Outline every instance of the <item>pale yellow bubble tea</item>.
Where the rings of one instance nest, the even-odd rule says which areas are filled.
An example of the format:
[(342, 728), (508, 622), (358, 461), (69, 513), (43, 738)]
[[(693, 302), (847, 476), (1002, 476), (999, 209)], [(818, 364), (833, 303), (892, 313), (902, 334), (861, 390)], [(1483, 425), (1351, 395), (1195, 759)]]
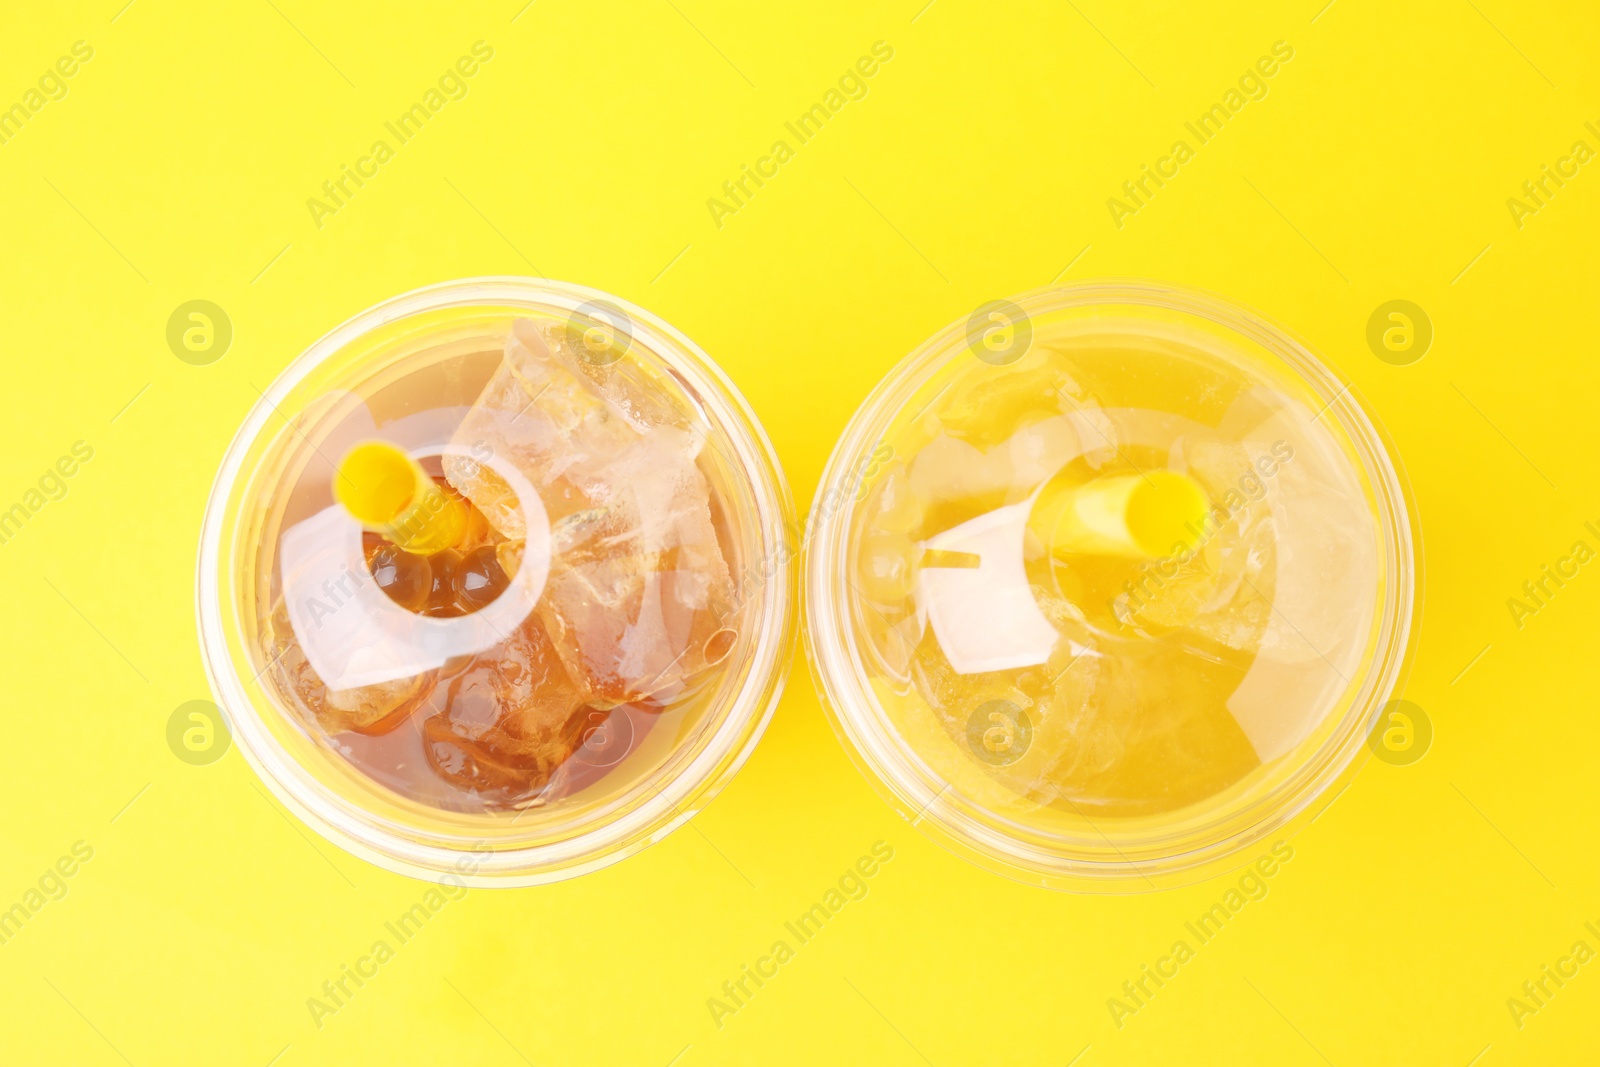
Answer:
[(1012, 810), (1042, 805), (1089, 816), (1155, 815), (1196, 804), (1229, 789), (1303, 740), (1347, 692), (1367, 649), (1376, 585), (1374, 524), (1359, 472), (1306, 393), (1204, 337), (1081, 321), (1059, 329), (1038, 326), (1024, 357), (1002, 366), (963, 354), (933, 376), (884, 435), (893, 456), (871, 480), (851, 524), (851, 583), (858, 596), (857, 621), (873, 686), (898, 732), (934, 771), (974, 798)]

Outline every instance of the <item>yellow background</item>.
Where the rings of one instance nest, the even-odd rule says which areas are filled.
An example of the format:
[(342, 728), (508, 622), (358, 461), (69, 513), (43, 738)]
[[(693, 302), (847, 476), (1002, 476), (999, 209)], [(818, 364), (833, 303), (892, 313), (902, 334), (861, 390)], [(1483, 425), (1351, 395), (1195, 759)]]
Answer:
[[(1505, 602), (1600, 519), (1594, 426), (1600, 163), (1591, 162), (1519, 229), (1505, 201), (1600, 123), (1600, 18), (1593, 4), (1469, 0), (1240, 4), (817, 2), (510, 0), (440, 4), (101, 2), (10, 6), (0, 40), (0, 106), (18, 100), (77, 39), (95, 55), (0, 153), (1, 507), (10, 507), (79, 439), (95, 456), (0, 552), (7, 678), (0, 811), (0, 907), (10, 906), (77, 840), (95, 854), (0, 952), (0, 1061), (98, 1064), (777, 1063), (990, 1064), (1549, 1064), (1590, 1062), (1600, 1041), (1600, 963), (1590, 963), (1519, 1030), (1505, 1002), (1600, 922), (1595, 639), (1600, 565), (1590, 564), (1519, 630)], [(210, 767), (180, 763), (164, 740), (172, 710), (207, 693), (192, 619), (197, 530), (217, 461), (260, 389), (327, 328), (385, 297), (437, 280), (489, 273), (543, 273), (621, 294), (681, 327), (728, 370), (766, 423), (803, 508), (835, 437), (872, 384), (920, 340), (989, 299), (1067, 279), (1144, 276), (1221, 292), (1286, 324), (1350, 381), (1399, 446), (1422, 515), (1427, 573), (1416, 661), (1406, 692), (1434, 721), (1433, 750), (1411, 767), (1370, 762), (1251, 905), (1119, 1030), (1105, 1003), (1233, 884), (1231, 877), (1156, 895), (1084, 898), (1022, 887), (952, 858), (892, 813), (852, 768), (827, 725), (800, 657), (772, 726), (745, 770), (688, 828), (612, 869), (544, 889), (474, 892), (447, 907), (320, 1030), (305, 1004), (426, 888), (353, 859), (288, 819), (232, 750)], [(719, 1029), (705, 1003), (879, 839), (896, 850), (869, 888)], [(1116, 228), (1104, 203), (1280, 39), (1295, 57), (1145, 208)], [(304, 203), (481, 38), (495, 58), (321, 230)], [(716, 227), (704, 203), (880, 39), (895, 57), (748, 205)], [(231, 350), (209, 367), (180, 363), (164, 341), (168, 315), (191, 298), (217, 302), (235, 326)], [(1420, 363), (1387, 366), (1365, 344), (1368, 315), (1394, 297), (1426, 308), (1437, 336)]]

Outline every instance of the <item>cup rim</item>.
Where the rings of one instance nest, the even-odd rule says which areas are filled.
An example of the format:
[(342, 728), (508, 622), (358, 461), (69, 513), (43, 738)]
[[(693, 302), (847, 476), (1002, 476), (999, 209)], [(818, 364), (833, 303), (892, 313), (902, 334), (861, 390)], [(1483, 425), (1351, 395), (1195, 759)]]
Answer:
[[(767, 433), (748, 402), (721, 367), (683, 333), (649, 311), (605, 291), (552, 279), (498, 275), (456, 279), (427, 285), (381, 301), (328, 330), (289, 364), (254, 403), (230, 442), (208, 495), (197, 560), (196, 613), (202, 656), (212, 692), (245, 759), (279, 801), (331, 843), (395, 873), (421, 878), (455, 877), (465, 886), (531, 886), (561, 880), (613, 864), (666, 836), (708, 803), (744, 765), (767, 727), (786, 683), (797, 617), (794, 566), (782, 546), (792, 525), (793, 505), (785, 475)], [(723, 430), (750, 485), (763, 560), (771, 560), (770, 595), (763, 598), (750, 666), (742, 686), (729, 701), (715, 732), (692, 761), (664, 783), (650, 783), (656, 795), (561, 840), (517, 848), (488, 849), (483, 840), (435, 834), (435, 843), (420, 841), (337, 795), (288, 752), (269, 730), (235, 665), (228, 626), (237, 624), (238, 606), (231, 579), (236, 546), (223, 543), (237, 517), (232, 497), (250, 449), (289, 394), (320, 365), (369, 332), (401, 318), (451, 307), (533, 307), (540, 298), (551, 301), (543, 310), (572, 310), (585, 302), (606, 301), (671, 344), (652, 349), (652, 355), (686, 380)]]

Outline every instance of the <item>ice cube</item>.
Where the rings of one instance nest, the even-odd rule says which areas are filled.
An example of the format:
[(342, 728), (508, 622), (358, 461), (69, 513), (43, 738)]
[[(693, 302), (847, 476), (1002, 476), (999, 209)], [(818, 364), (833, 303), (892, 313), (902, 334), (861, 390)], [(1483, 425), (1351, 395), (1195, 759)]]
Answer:
[[(502, 362), (453, 436), (452, 443), (470, 454), (496, 454), (525, 474), (538, 490), (552, 519), (588, 503), (567, 476), (580, 466), (601, 467), (638, 440), (638, 431), (554, 355), (542, 330), (520, 319), (507, 339)], [(446, 455), (442, 463), (447, 480), (483, 512), (491, 525), (508, 539), (527, 536), (521, 509), (508, 485), (487, 466), (464, 455)]]
[(908, 483), (920, 507), (936, 525), (958, 507), (968, 515), (1023, 500), (1043, 482), (1082, 451), (1078, 430), (1072, 418), (1057, 415), (1028, 424), (985, 452), (954, 436), (942, 433), (921, 449), (909, 463)]
[(1256, 651), (1269, 622), (1275, 575), (1274, 527), (1264, 485), (1251, 450), (1203, 430), (1185, 435), (1175, 452), (1214, 504), (1211, 517), (1197, 542), (1158, 560), (1139, 565), (1125, 604), (1128, 616), (1148, 629), (1160, 630), (1187, 627), (1230, 648), (1248, 652)]
[(422, 721), (423, 746), (429, 764), (438, 774), (459, 787), (494, 801), (514, 803), (537, 793), (580, 744), (588, 693), (568, 675), (538, 618), (530, 617), (505, 641), (480, 654), (449, 682), (442, 711)]
[[(1238, 666), (1195, 657), (1190, 650), (1174, 644), (1105, 634), (1090, 627), (1079, 608), (1052, 591), (1034, 586), (1041, 610), (1061, 635), (1045, 664), (1024, 669), (962, 674), (952, 669), (932, 635), (918, 646), (912, 669), (926, 712), (914, 703), (901, 713), (902, 722), (934, 769), (973, 799), (1013, 812), (1021, 801), (1085, 815), (1156, 813), (1197, 801), (1237, 781), (1259, 762), (1249, 740), (1213, 694), (1232, 690), (1242, 670)], [(1003, 740), (1027, 730), (1027, 746), (1000, 759), (979, 749), (990, 729), (1004, 731)]]
[(341, 690), (329, 690), (312, 667), (294, 635), (283, 599), (277, 600), (261, 635), (269, 666), (267, 673), (304, 722), (331, 734), (352, 730), (367, 734), (382, 734), (399, 725), (427, 699), (438, 672), (428, 671), (390, 681)]
[(688, 427), (687, 416), (668, 399), (668, 394), (659, 378), (642, 363), (626, 356), (626, 349), (636, 342), (613, 331), (612, 342), (597, 359), (584, 341), (584, 322), (581, 318), (564, 325), (518, 320), (512, 331), (531, 352), (542, 342), (556, 361), (570, 373), (584, 382), (637, 430), (644, 432), (656, 426)]
[(1227, 703), (1264, 761), (1282, 755), (1311, 735), (1323, 717), (1360, 678), (1360, 667), (1372, 627), (1379, 585), (1376, 525), (1353, 467), (1309, 412), (1285, 404), (1251, 430), (1247, 439), (1258, 450), (1272, 448), (1281, 461), (1271, 478), (1266, 500), (1276, 541), (1273, 610), (1260, 640), (1258, 657)]
[[(649, 698), (668, 699), (689, 676), (719, 661), (732, 647), (733, 585), (710, 514), (710, 486), (696, 461), (703, 440), (688, 430), (642, 369), (626, 370), (627, 359), (598, 368), (576, 357), (558, 328), (518, 322), (507, 342), (505, 359), (454, 436), (458, 446), (490, 448), (522, 470), (542, 496), (551, 521), (551, 568), (537, 610), (567, 671), (589, 691), (596, 706), (607, 707)], [(509, 538), (524, 536), (515, 501), (502, 480), (471, 460), (447, 461), (446, 475)], [(503, 553), (502, 566), (515, 567), (514, 550)]]
[(938, 405), (937, 418), (946, 431), (964, 441), (987, 451), (1003, 443), (1019, 426), (1066, 414), (1091, 404), (1070, 368), (1058, 354), (1037, 347), (1016, 363), (998, 367), (974, 361), (954, 380)]
[[(1021, 795), (1035, 794), (1045, 783), (1044, 770), (1052, 760), (1048, 734), (1042, 739), (1036, 725), (1040, 709), (1033, 673), (1008, 670), (960, 674), (949, 663), (931, 630), (917, 647), (910, 666), (915, 685), (928, 714), (909, 715), (903, 727), (925, 735), (921, 741), (909, 736), (915, 750), (936, 762), (934, 768), (946, 780), (967, 785), (964, 791), (971, 795), (997, 780)], [(985, 734), (994, 727), (1007, 731), (1004, 741), (1013, 746), (1011, 752), (985, 751)], [(938, 734), (937, 742), (924, 733), (930, 725)], [(1003, 766), (999, 762), (1010, 758), (1021, 748), (1020, 757)], [(915, 701), (911, 710), (922, 711)]]
[(1297, 408), (1285, 406), (1251, 432), (1246, 445), (1257, 455), (1273, 450), (1281, 458), (1265, 497), (1275, 534), (1274, 622), (1263, 637), (1262, 654), (1288, 663), (1323, 661), (1347, 677), (1353, 677), (1369, 633), (1378, 584), (1377, 532), (1371, 509), (1349, 459), (1339, 451), (1332, 437)]
[[(922, 513), (916, 497), (912, 492), (905, 464), (896, 462), (888, 466), (876, 480), (868, 491), (863, 509), (867, 522), (878, 531), (914, 535), (922, 527)], [(826, 518), (842, 504), (837, 497), (825, 497), (819, 507), (825, 509), (821, 517)]]
[(1092, 698), (1067, 709), (1063, 724), (1073, 737), (1065, 756), (1050, 773), (1063, 798), (1088, 815), (1099, 811), (1122, 815), (1155, 814), (1198, 802), (1232, 785), (1259, 764), (1257, 754), (1240, 725), (1216, 697), (1235, 688), (1242, 670), (1237, 665), (1208, 658), (1173, 642), (1138, 639), (1114, 639), (1102, 647)]
[(868, 532), (861, 539), (857, 554), (855, 577), (855, 589), (875, 605), (892, 608), (902, 605), (910, 596), (915, 585), (917, 560), (920, 554), (918, 546), (905, 534)]
[[(1095, 696), (1100, 667), (1094, 638), (1076, 608), (1038, 586), (1033, 590), (1045, 615), (1061, 634), (1045, 663), (1025, 669), (960, 674), (949, 662), (931, 630), (917, 647), (911, 667), (918, 691), (964, 759), (1016, 794), (1042, 804), (1052, 803), (1062, 766), (1085, 762), (1097, 768), (1113, 757), (1103, 752), (1117, 743), (1117, 729), (1094, 720)], [(1010, 752), (983, 752), (983, 742), (991, 730), (1005, 730)]]
[(1179, 580), (1167, 582), (1142, 609), (1144, 617), (1170, 625), (1185, 625), (1232, 648), (1289, 663), (1325, 662), (1349, 676), (1365, 641), (1376, 578), (1373, 524), (1362, 491), (1327, 433), (1308, 421), (1305, 412), (1248, 393), (1230, 414), (1236, 422), (1253, 422), (1237, 441), (1204, 432), (1187, 435), (1179, 453), (1214, 503), (1213, 522), (1194, 561), (1179, 567)]
[(726, 639), (717, 636), (731, 627), (733, 585), (709, 512), (709, 487), (694, 461), (690, 435), (663, 426), (642, 437), (635, 447), (620, 455), (589, 488), (605, 503), (552, 528), (554, 562), (538, 607), (570, 672), (590, 686), (600, 704), (613, 705), (665, 694), (727, 653)]

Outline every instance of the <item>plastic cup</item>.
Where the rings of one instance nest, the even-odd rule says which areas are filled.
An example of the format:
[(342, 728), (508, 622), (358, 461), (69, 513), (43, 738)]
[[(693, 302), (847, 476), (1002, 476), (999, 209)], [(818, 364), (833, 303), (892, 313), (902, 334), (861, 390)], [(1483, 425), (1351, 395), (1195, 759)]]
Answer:
[[(661, 838), (703, 806), (746, 760), (768, 722), (784, 682), (794, 622), (788, 490), (766, 435), (734, 385), (692, 341), (650, 313), (594, 290), (552, 281), (497, 276), (439, 284), (391, 299), (334, 328), (289, 366), (252, 409), (224, 457), (206, 511), (198, 570), (198, 622), (207, 676), (245, 757), (278, 799), (326, 839), (393, 872), (483, 886), (531, 885), (570, 877), (614, 862)], [(437, 481), (415, 499), (464, 511), (446, 523), (410, 516), (427, 534), (405, 551), (364, 531), (333, 492), (341, 461), (371, 440), (402, 448)]]
[[(858, 409), (836, 446), (818, 490), (837, 506), (815, 508), (804, 567), (808, 654), (835, 731), (862, 772), (909, 821), (957, 854), (1022, 881), (1070, 890), (1136, 891), (1189, 882), (1238, 863), (1316, 813), (1357, 765), (1367, 735), (1407, 670), (1417, 581), (1407, 492), (1388, 448), (1351, 389), (1287, 332), (1219, 298), (1145, 283), (1103, 283), (1041, 291), (990, 304), (931, 338), (893, 370)], [(1204, 490), (1203, 518), (1187, 493)]]

